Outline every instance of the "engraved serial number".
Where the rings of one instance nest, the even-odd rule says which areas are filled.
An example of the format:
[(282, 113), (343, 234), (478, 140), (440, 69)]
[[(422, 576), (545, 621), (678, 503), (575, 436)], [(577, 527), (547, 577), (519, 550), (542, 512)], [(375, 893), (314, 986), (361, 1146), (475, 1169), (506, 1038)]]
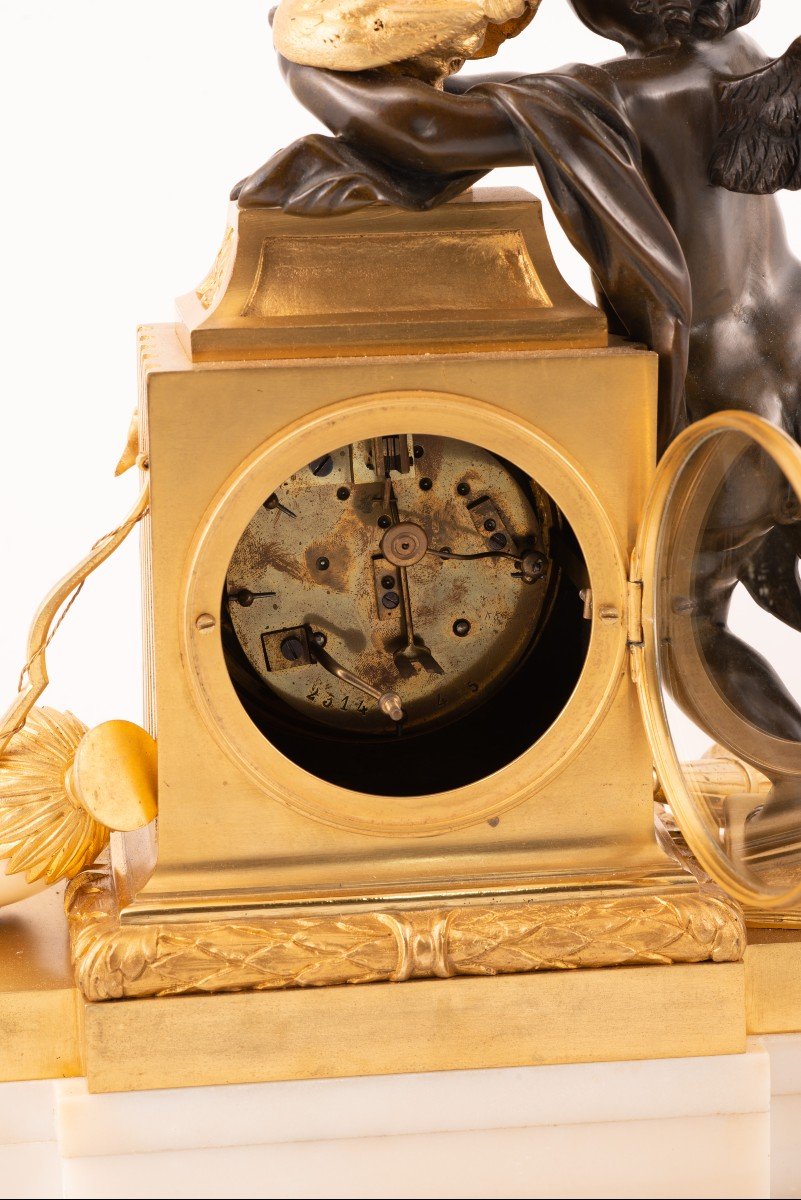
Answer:
[[(351, 712), (363, 717), (369, 714), (369, 708), (362, 697), (346, 694), (340, 701), (340, 710)], [(306, 695), (307, 701), (313, 704), (321, 704), (323, 708), (330, 709), (334, 707), (336, 700), (332, 693), (315, 686)]]

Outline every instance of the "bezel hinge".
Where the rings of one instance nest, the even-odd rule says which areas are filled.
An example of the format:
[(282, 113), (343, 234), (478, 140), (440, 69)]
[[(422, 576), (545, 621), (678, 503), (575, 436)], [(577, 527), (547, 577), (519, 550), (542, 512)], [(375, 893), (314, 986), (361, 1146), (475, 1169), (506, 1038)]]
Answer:
[(638, 685), (641, 679), (642, 671), (642, 653), (644, 645), (643, 614), (643, 583), (636, 578), (627, 580), (627, 610), (626, 617), (628, 662), (632, 681)]
[(643, 614), (643, 583), (640, 577), (639, 564), (634, 556), (632, 562), (631, 578), (627, 581), (627, 640), (629, 647), (638, 647), (644, 645)]

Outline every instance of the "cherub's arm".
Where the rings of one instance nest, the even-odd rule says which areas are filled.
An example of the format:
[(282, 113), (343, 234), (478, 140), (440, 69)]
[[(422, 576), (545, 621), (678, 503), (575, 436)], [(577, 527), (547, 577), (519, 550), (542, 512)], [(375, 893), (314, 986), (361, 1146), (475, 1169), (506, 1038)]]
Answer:
[(496, 167), (522, 165), (530, 161), (516, 129), (505, 113), (484, 96), (441, 91), (419, 80), (404, 76), (337, 73), (299, 66), (281, 58), (281, 69), (296, 98), (334, 133), (379, 160), (393, 163), (406, 170), (441, 175), (491, 170)]
[(474, 88), (490, 84), (510, 83), (519, 77), (519, 72), (513, 73), (497, 73), (477, 75), (464, 74), (460, 73), (449, 76), (444, 83), (445, 90), (449, 93), (460, 95)]
[(598, 279), (608, 309), (631, 338), (649, 345), (660, 357), (660, 448), (665, 448), (684, 419), (684, 390), (693, 302), (688, 272), (678, 239), (645, 182), (637, 139), (613, 80), (601, 68), (577, 67), (469, 90), (464, 96), (441, 91), (416, 79), (378, 74), (337, 74), (282, 63), (288, 82), (302, 103), (339, 136), (335, 139), (314, 137), (289, 147), (233, 192), (242, 206), (275, 205), (307, 216), (346, 211), (378, 200), (424, 210), (454, 195), (495, 166), (534, 164), (561, 224)]

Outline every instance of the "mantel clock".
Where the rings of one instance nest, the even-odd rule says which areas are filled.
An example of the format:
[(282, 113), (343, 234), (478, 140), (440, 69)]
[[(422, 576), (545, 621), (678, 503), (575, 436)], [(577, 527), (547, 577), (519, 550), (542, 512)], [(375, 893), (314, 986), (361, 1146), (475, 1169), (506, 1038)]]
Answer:
[[(597, 274), (602, 307), (586, 304), (561, 279), (547, 243), (539, 201), (519, 190), (470, 189), (477, 174), (389, 172), (398, 132), (383, 127), (381, 146), (306, 138), (237, 188), (221, 250), (207, 278), (178, 304), (177, 322), (140, 330), (140, 400), (120, 469), (138, 465), (143, 489), (132, 514), (47, 598), (34, 623), (23, 690), (0, 727), (0, 853), (32, 882), (66, 879), (73, 976), (81, 995), (83, 1064), (95, 1089), (742, 1051), (745, 923), (800, 924), (801, 715), (779, 642), (748, 643), (731, 622), (732, 595), (744, 589), (766, 614), (798, 629), (797, 528), (801, 520), (801, 452), (788, 433), (741, 405), (675, 431), (675, 398), (684, 394), (689, 284), (679, 248), (593, 75), (546, 83), (554, 109), (580, 129), (574, 95), (596, 95), (587, 167), (557, 153), (546, 182)], [(89, 732), (75, 718), (33, 707), (47, 684), (46, 651), (60, 617), (85, 578), (137, 527), (142, 528), (146, 730), (116, 722)], [(439, 42), (383, 75), (362, 75), (364, 40), (356, 27), (343, 73), (322, 74), (291, 14), (315, 8), (286, 2), (276, 26), (294, 88), (335, 127), (341, 105), (361, 114), (366, 94), (425, 101), (449, 129), (454, 46)], [(493, 21), (498, 43), (530, 23), (536, 3), (471, 8), (457, 59), (477, 53)], [(598, 214), (606, 180), (617, 178), (636, 225)], [(541, 170), (564, 128), (557, 120), (531, 151)]]
[[(479, 190), (426, 215), (379, 208), (313, 223), (270, 210), (234, 210), (217, 263), (198, 290), (180, 301), (178, 322), (141, 329), (141, 396), (132, 447), (148, 491), (142, 526), (148, 732), (157, 745), (158, 822), (116, 822), (108, 863), (78, 874), (68, 893), (74, 969), (88, 1007), (87, 1029), (121, 1010), (102, 1001), (197, 993), (295, 990), (327, 985), (528, 974), (624, 965), (717, 964), (702, 975), (703, 1009), (722, 1002), (744, 950), (744, 925), (738, 905), (678, 860), (654, 823), (654, 760), (692, 849), (735, 898), (759, 886), (767, 907), (787, 900), (788, 884), (762, 880), (717, 838), (717, 818), (696, 772), (684, 774), (670, 740), (670, 715), (681, 705), (732, 752), (744, 750), (736, 712), (699, 718), (674, 680), (689, 677), (703, 714), (712, 688), (693, 631), (693, 572), (722, 481), (734, 463), (759, 452), (801, 490), (797, 449), (755, 417), (721, 416), (687, 431), (655, 472), (656, 360), (653, 353), (610, 337), (602, 314), (571, 293), (553, 266), (538, 202), (523, 192)], [(141, 755), (124, 737), (106, 774), (81, 742), (70, 786), (143, 794)], [(770, 744), (748, 743), (755, 767), (769, 770)], [(278, 1073), (310, 1069), (281, 1058)]]
[[(762, 423), (735, 415), (696, 426), (673, 447), (654, 481), (655, 358), (645, 350), (610, 339), (602, 315), (571, 293), (555, 271), (536, 201), (522, 193), (487, 190), (422, 216), (385, 208), (312, 223), (272, 211), (235, 210), (214, 270), (198, 291), (180, 301), (178, 325), (143, 329), (140, 437), (151, 483), (146, 539), (149, 725), (159, 744), (159, 845), (135, 833), (113, 855), (122, 929), (159, 922), (308, 920), (342, 938), (333, 916), (373, 921), (377, 930), (409, 920), (409, 942), (384, 961), (333, 961), (332, 982), (416, 972), (412, 912), (440, 916), (450, 930), (474, 916), (491, 929), (497, 908), (538, 930), (531, 966), (557, 965), (566, 949), (542, 938), (539, 910), (573, 902), (663, 912), (666, 899), (701, 914), (707, 944), (681, 943), (678, 958), (712, 957), (737, 947), (731, 908), (702, 889), (659, 845), (653, 822), (653, 761), (658, 761), (675, 809), (704, 865), (745, 901), (750, 883), (699, 819), (669, 740), (677, 706), (767, 771), (772, 749), (717, 694), (692, 636), (694, 571), (727, 470), (757, 453), (793, 481), (797, 451)], [(325, 969), (294, 947), (291, 963), (265, 964), (265, 983), (323, 982)], [(508, 969), (508, 946), (462, 964), (445, 936), (435, 974)], [(599, 966), (611, 953), (603, 938), (582, 944), (578, 961)], [(648, 936), (625, 960), (675, 955)], [(133, 992), (171, 990), (155, 975), (124, 982)], [(791, 890), (761, 883), (767, 905)], [(208, 978), (204, 963), (175, 989)], [(794, 770), (796, 748), (787, 742), (783, 762)]]

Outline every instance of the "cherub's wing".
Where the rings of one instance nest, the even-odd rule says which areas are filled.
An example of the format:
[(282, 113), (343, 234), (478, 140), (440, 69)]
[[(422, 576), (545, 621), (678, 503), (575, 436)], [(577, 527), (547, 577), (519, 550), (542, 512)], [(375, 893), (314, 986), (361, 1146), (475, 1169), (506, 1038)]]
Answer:
[(801, 37), (793, 43), (785, 54), (757, 72), (719, 84), (722, 126), (710, 166), (711, 183), (735, 192), (765, 195), (784, 189), (801, 190)]

